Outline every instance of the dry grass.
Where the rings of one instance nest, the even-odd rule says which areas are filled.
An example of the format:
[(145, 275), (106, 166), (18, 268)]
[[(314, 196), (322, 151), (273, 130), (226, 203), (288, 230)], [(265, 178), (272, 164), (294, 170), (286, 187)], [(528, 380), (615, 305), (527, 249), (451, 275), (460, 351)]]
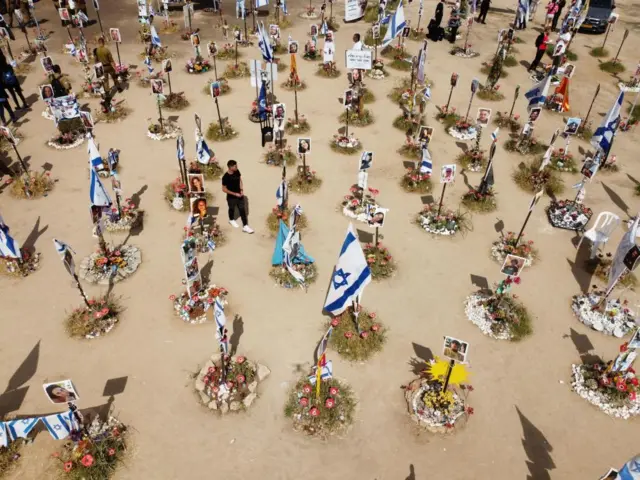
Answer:
[(557, 171), (545, 168), (544, 172), (539, 172), (537, 168), (533, 163), (527, 164), (522, 163), (513, 173), (512, 177), (516, 184), (523, 190), (529, 193), (534, 193), (540, 190), (540, 188), (544, 188), (545, 192), (550, 196), (556, 196), (560, 194), (564, 191), (564, 183)]
[(49, 172), (36, 173), (34, 172), (29, 172), (28, 177), (24, 174), (13, 178), (10, 189), (12, 196), (22, 199), (33, 199), (45, 196), (53, 189), (54, 182), (50, 177)]
[(236, 68), (235, 63), (228, 64), (222, 76), (226, 79), (231, 79), (244, 78), (250, 76), (250, 70), (248, 64), (245, 62), (238, 62), (238, 66)]
[[(291, 212), (291, 208), (287, 207), (282, 213), (276, 206), (271, 212), (268, 216), (266, 222), (267, 227), (272, 236), (275, 237), (279, 230), (279, 223), (282, 219), (288, 226), (289, 219)], [(298, 217), (296, 227), (298, 231), (304, 231), (308, 226), (306, 214), (303, 214)]]
[(481, 87), (476, 94), (478, 98), (487, 101), (501, 101), (506, 97), (500, 92), (494, 88)]
[(223, 119), (223, 125), (224, 129), (222, 130), (219, 122), (211, 122), (207, 128), (206, 137), (208, 140), (215, 141), (227, 141), (232, 139), (238, 136), (238, 132), (234, 130), (227, 119)]
[(73, 338), (84, 338), (88, 335), (103, 331), (108, 328), (123, 310), (120, 304), (112, 297), (102, 297), (90, 299), (91, 309), (85, 306), (73, 310), (65, 320), (65, 328), (68, 334)]
[(620, 62), (611, 60), (606, 62), (600, 63), (599, 68), (603, 71), (612, 74), (616, 75), (621, 73), (625, 71), (625, 66)]
[(104, 112), (101, 109), (96, 115), (96, 122), (113, 123), (117, 122), (122, 120), (131, 114), (133, 110), (123, 105), (123, 101), (116, 106), (114, 111)]
[[(372, 113), (367, 109), (363, 109), (360, 113), (353, 111), (349, 110), (349, 126), (365, 127), (374, 123), (374, 117)], [(344, 111), (339, 117), (339, 123), (345, 123), (346, 119), (347, 111)]]
[(10, 441), (7, 447), (0, 447), (0, 478), (5, 478), (17, 465), (21, 457), (20, 452), (24, 444), (24, 439), (19, 438), (14, 441)]
[(310, 194), (319, 189), (322, 184), (322, 179), (317, 176), (316, 172), (311, 170), (308, 165), (306, 169), (306, 174), (302, 172), (304, 167), (300, 166), (296, 174), (289, 182), (289, 191), (292, 192), (302, 194)]
[(162, 104), (162, 107), (168, 110), (172, 110), (177, 111), (183, 110), (188, 107), (189, 107), (190, 103), (185, 97), (184, 93), (182, 92), (177, 93), (173, 92), (173, 93), (166, 95), (165, 99)]
[(609, 55), (609, 51), (605, 48), (601, 47), (596, 47), (592, 49), (591, 48), (590, 55), (597, 58), (607, 57)]
[(479, 213), (487, 213), (495, 211), (497, 208), (497, 203), (493, 189), (489, 189), (488, 193), (484, 195), (478, 191), (473, 189), (463, 195), (461, 200), (461, 204), (471, 211)]
[(289, 120), (285, 123), (285, 133), (288, 135), (304, 134), (309, 132), (312, 129), (307, 119), (299, 115), (298, 124), (294, 123), (293, 119)]
[(349, 307), (340, 315), (326, 324), (327, 330), (329, 325), (333, 325), (333, 331), (329, 341), (329, 346), (344, 358), (350, 361), (359, 362), (366, 361), (375, 354), (381, 351), (386, 341), (386, 329), (379, 321), (376, 314), (359, 307), (358, 316), (358, 321), (359, 333), (354, 320), (354, 315), (353, 308)]

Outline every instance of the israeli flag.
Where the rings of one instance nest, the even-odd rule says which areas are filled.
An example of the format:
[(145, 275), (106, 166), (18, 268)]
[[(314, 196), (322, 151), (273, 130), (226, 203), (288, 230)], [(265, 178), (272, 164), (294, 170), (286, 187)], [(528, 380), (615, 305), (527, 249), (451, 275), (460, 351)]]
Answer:
[(326, 22), (327, 21), (323, 21), (322, 25), (321, 26), (319, 34), (326, 35), (329, 30), (328, 26)]
[(382, 46), (385, 47), (389, 45), (393, 40), (395, 38), (402, 33), (403, 28), (406, 26), (402, 1), (401, 1), (396, 11), (392, 16), (391, 19), (390, 25), (387, 31), (383, 40)]
[(19, 244), (13, 239), (9, 233), (9, 228), (4, 222), (0, 215), (0, 256), (12, 258), (22, 259)]
[(299, 283), (301, 287), (305, 287), (304, 277), (302, 274), (293, 268), (293, 260), (297, 257), (300, 250), (301, 244), (300, 234), (295, 228), (291, 228), (282, 246), (283, 254), (283, 263), (289, 273), (293, 276), (297, 283)]
[(601, 149), (604, 153), (608, 152), (613, 141), (613, 137), (618, 127), (620, 120), (620, 114), (624, 96), (624, 91), (620, 91), (619, 95), (616, 101), (602, 121), (599, 127), (596, 129), (590, 142), (593, 147)]
[(88, 136), (88, 145), (89, 163), (93, 169), (100, 170), (104, 169), (102, 158), (95, 143), (93, 136)]
[(388, 15), (387, 16), (383, 18), (380, 22), (380, 25), (386, 25), (390, 23), (391, 17), (392, 16)]
[(499, 130), (500, 130), (498, 126), (491, 134), (491, 137), (493, 142), (496, 142), (498, 138)]
[(267, 117), (267, 100), (266, 83), (263, 81), (261, 84), (261, 86), (258, 98), (258, 113), (259, 119), (264, 121)]
[(196, 153), (198, 162), (202, 164), (208, 164), (212, 157), (211, 151), (208, 146), (204, 138), (200, 133), (199, 130), (196, 130)]
[(5, 422), (0, 422), (0, 447), (7, 447), (8, 445), (8, 439), (6, 431)]
[(270, 40), (266, 32), (262, 23), (258, 24), (258, 46), (262, 54), (264, 60), (269, 63), (273, 61), (273, 51), (271, 45)]
[(427, 148), (422, 148), (422, 156), (419, 169), (419, 172), (423, 174), (432, 174), (432, 160), (429, 152)]
[(14, 420), (6, 422), (7, 427), (9, 432), (10, 439), (15, 440), (18, 438), (26, 438), (40, 420), (40, 416), (36, 418), (30, 418), (26, 419)]
[(288, 10), (286, 2), (286, 0), (282, 0), (282, 10), (285, 16), (288, 15)]
[(144, 62), (144, 63), (147, 67), (149, 75), (150, 74), (152, 73), (154, 69), (151, 65), (151, 61), (149, 56), (146, 56)]
[(364, 289), (371, 282), (371, 271), (368, 265), (361, 246), (354, 231), (352, 223), (350, 223), (341, 249), (339, 258), (337, 263), (330, 284), (330, 286), (323, 309), (334, 315), (340, 314), (355, 300), (360, 296)]
[(640, 456), (636, 456), (627, 462), (618, 473), (617, 480), (640, 480)]
[(177, 139), (177, 159), (181, 161), (185, 159), (184, 144), (184, 140), (182, 136), (180, 135)]
[(42, 421), (51, 435), (56, 440), (61, 440), (65, 438), (70, 434), (72, 425), (71, 420), (72, 411), (69, 412), (42, 417)]
[[(423, 84), (425, 81), (425, 72), (426, 60), (428, 49), (426, 45), (420, 51), (418, 64), (417, 75), (417, 79), (419, 84)], [(430, 89), (429, 91), (429, 99), (430, 97)]]
[(548, 95), (549, 87), (550, 85), (551, 75), (547, 75), (544, 79), (533, 86), (530, 90), (525, 93), (525, 97), (530, 101), (527, 108), (529, 112), (533, 108), (544, 104)]
[(151, 25), (150, 30), (151, 37), (151, 41), (152, 45), (154, 45), (158, 47), (162, 47), (161, 41), (159, 36), (155, 28), (155, 26)]
[(268, 6), (269, 2), (269, 0), (256, 0), (255, 4), (256, 8), (265, 7), (263, 6)]
[(62, 260), (66, 259), (65, 258), (66, 252), (69, 251), (75, 254), (75, 252), (70, 246), (63, 242), (56, 239), (53, 239), (54, 245), (58, 254), (59, 254)]
[[(328, 360), (325, 365), (321, 367), (321, 379), (324, 380), (331, 379), (333, 376), (332, 360)], [(315, 385), (316, 381), (315, 368), (314, 370), (314, 374), (308, 377), (309, 382), (313, 385)]]
[(112, 201), (103, 186), (96, 171), (91, 167), (90, 176), (90, 202), (92, 206), (96, 206), (109, 207), (112, 205)]
[(289, 222), (289, 227), (290, 229), (294, 229), (300, 216), (302, 215), (303, 211), (301, 205), (297, 204), (296, 204), (291, 214)]
[(280, 184), (276, 192), (277, 206), (282, 207), (284, 207), (288, 193), (288, 189), (286, 180), (283, 180)]
[(226, 317), (224, 311), (224, 306), (219, 298), (220, 297), (216, 297), (214, 304), (214, 318), (216, 322), (218, 329), (222, 330), (226, 324)]
[(549, 146), (544, 155), (542, 161), (541, 165), (538, 172), (542, 172), (545, 167), (550, 164), (553, 151), (553, 146)]

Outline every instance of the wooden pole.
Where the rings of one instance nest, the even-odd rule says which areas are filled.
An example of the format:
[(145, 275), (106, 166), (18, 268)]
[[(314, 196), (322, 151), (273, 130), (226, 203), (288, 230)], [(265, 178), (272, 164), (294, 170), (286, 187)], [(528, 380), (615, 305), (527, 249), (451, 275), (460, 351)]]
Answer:
[(79, 291), (87, 308), (91, 309), (91, 305), (89, 304), (88, 299), (81, 285), (78, 277), (76, 273), (74, 271), (73, 276), (74, 280)]
[(299, 120), (298, 113), (298, 106), (297, 87), (297, 83), (294, 82), (294, 110), (295, 124), (297, 125)]
[(447, 184), (448, 183), (443, 183), (443, 187), (439, 204), (437, 214), (437, 216), (439, 216), (441, 212), (441, 210), (443, 203), (444, 196)]
[(211, 57), (213, 58), (214, 74), (215, 80), (218, 81), (217, 67), (216, 60), (216, 56)]
[(447, 103), (445, 107), (445, 113), (448, 112), (450, 103), (452, 97), (452, 93), (455, 87), (455, 85), (451, 85), (451, 86), (448, 98)]
[(624, 35), (618, 50), (614, 59), (613, 58), (613, 63), (615, 63), (618, 61), (618, 57), (623, 46), (628, 36), (629, 32), (629, 30), (627, 29), (625, 29)]
[(610, 30), (611, 25), (609, 22), (607, 28), (605, 35), (601, 49), (604, 50), (608, 37)]
[(168, 85), (169, 89), (169, 95), (172, 95), (172, 90), (171, 79), (170, 72), (167, 72)]
[(29, 171), (29, 170), (26, 164), (20, 154), (15, 143), (12, 142), (11, 144), (21, 166), (24, 171), (24, 173), (28, 175)]
[(452, 371), (455, 365), (455, 360), (451, 359), (449, 365), (443, 386), (442, 393), (446, 392), (447, 389), (449, 384)]
[(530, 209), (527, 215), (519, 233), (515, 243), (515, 247), (517, 247), (520, 240), (523, 234), (529, 220), (533, 211), (533, 207), (532, 209)]
[(221, 131), (221, 135), (224, 135), (224, 129), (223, 122), (220, 111), (219, 106), (218, 99), (216, 96), (215, 101), (216, 107), (219, 120), (220, 129)]
[(162, 115), (161, 104), (160, 96), (158, 93), (157, 98), (157, 103), (159, 114), (159, 121), (162, 133), (163, 131), (164, 133), (164, 124)]
[(581, 124), (581, 130), (584, 130), (585, 128), (593, 106), (596, 99), (599, 93), (600, 89), (600, 83), (598, 83), (596, 90), (593, 97), (589, 108), (586, 116)]
[(515, 91), (514, 97), (510, 111), (509, 115), (509, 119), (513, 118), (512, 117), (516, 101), (519, 96), (520, 89), (520, 85), (517, 85)]

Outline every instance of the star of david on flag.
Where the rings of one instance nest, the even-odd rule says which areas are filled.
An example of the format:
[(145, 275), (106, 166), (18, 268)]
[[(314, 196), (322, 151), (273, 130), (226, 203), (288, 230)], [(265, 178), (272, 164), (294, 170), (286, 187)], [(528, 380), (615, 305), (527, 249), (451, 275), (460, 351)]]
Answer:
[(618, 473), (618, 480), (640, 480), (640, 456), (636, 456), (627, 462)]
[(401, 1), (396, 11), (391, 18), (390, 25), (387, 31), (383, 40), (382, 45), (384, 47), (388, 46), (403, 30), (406, 25), (403, 7), (403, 5)]
[(620, 91), (619, 95), (615, 102), (607, 114), (603, 119), (601, 124), (595, 131), (591, 140), (591, 145), (595, 148), (602, 149), (605, 153), (608, 152), (613, 141), (613, 137), (618, 127), (620, 120), (620, 113), (624, 97), (624, 91)]
[(44, 424), (51, 435), (56, 440), (60, 440), (66, 438), (70, 434), (71, 430), (72, 421), (71, 417), (72, 413), (70, 410), (69, 412), (47, 416), (42, 418)]

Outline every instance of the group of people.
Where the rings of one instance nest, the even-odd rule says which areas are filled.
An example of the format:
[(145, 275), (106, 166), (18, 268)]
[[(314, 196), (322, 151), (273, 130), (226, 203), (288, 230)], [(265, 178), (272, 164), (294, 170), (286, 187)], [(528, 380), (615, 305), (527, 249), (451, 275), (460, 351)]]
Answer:
[[(11, 95), (18, 111), (27, 109), (28, 106), (18, 79), (13, 68), (4, 55), (0, 50), (0, 117), (2, 124), (6, 126), (7, 122), (5, 112), (9, 114), (10, 120), (15, 123), (17, 119), (14, 109), (11, 107), (8, 96)], [(22, 105), (19, 104), (21, 100)]]
[[(462, 15), (460, 1), (456, 1), (451, 10), (449, 19), (447, 25), (447, 31), (441, 26), (443, 21), (445, 4), (444, 0), (440, 0), (436, 6), (434, 17), (430, 21), (427, 28), (427, 38), (433, 41), (439, 41), (447, 38), (451, 44), (456, 41), (458, 30), (462, 22)], [(491, 0), (481, 0), (479, 7), (479, 13), (477, 19), (478, 22), (485, 24), (487, 15), (490, 8)]]

